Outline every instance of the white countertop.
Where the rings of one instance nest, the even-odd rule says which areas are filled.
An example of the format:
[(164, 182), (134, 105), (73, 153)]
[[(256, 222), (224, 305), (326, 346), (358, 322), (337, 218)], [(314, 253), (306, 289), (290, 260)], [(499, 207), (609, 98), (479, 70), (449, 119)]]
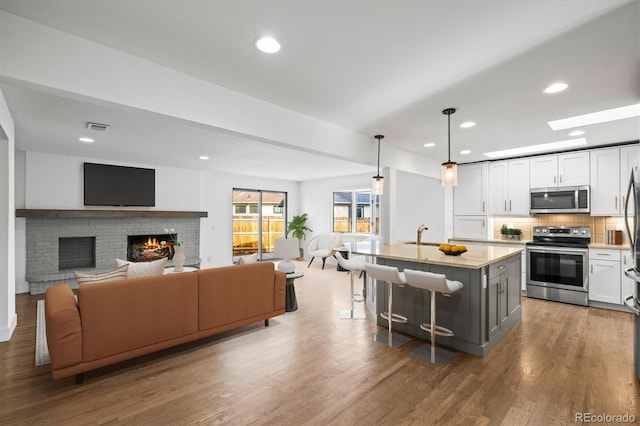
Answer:
[(473, 269), (478, 269), (499, 261), (516, 254), (520, 254), (523, 250), (519, 248), (511, 248), (500, 246), (467, 246), (468, 251), (457, 256), (446, 255), (438, 250), (438, 246), (428, 245), (402, 244), (382, 244), (378, 241), (368, 241), (364, 242), (352, 243), (351, 253), (412, 262), (434, 264)]

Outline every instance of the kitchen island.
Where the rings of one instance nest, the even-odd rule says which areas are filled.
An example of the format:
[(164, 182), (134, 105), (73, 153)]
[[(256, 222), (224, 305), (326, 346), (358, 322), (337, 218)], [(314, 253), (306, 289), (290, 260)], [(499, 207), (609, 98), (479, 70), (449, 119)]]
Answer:
[[(445, 255), (434, 245), (400, 244), (385, 245), (378, 241), (352, 243), (351, 253), (372, 256), (378, 264), (397, 267), (401, 271), (405, 269), (421, 270), (446, 275), (448, 279), (463, 282), (463, 289), (449, 296), (437, 294), (436, 323), (453, 331), (454, 337), (438, 336), (437, 343), (464, 352), (479, 356), (486, 356), (521, 320), (521, 249), (498, 246), (469, 246), (468, 251), (458, 256)], [(408, 318), (407, 324), (393, 323), (393, 330), (425, 340), (430, 340), (429, 334), (418, 326), (430, 321), (430, 293), (407, 285), (403, 287), (393, 286), (393, 311)], [(386, 310), (388, 299), (388, 291), (385, 285), (377, 285), (373, 295), (377, 321), (380, 326), (387, 327), (387, 321), (377, 314)]]

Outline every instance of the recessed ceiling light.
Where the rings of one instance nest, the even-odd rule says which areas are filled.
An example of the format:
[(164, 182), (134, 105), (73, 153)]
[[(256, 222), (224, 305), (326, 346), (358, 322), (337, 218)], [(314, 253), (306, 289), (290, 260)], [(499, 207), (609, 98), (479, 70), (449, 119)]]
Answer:
[(475, 126), (476, 124), (475, 122), (469, 121), (470, 122), (465, 122), (461, 124), (460, 125), (461, 128), (470, 128)]
[(577, 138), (579, 139), (574, 139), (542, 144), (529, 146), (486, 153), (482, 154), (490, 158), (506, 157), (526, 154), (547, 151), (577, 146), (586, 145), (587, 143), (586, 138)]
[(423, 146), (426, 148), (434, 147), (436, 144), (432, 142), (428, 143), (425, 143)]
[(545, 93), (550, 94), (557, 93), (566, 90), (569, 86), (565, 83), (557, 82), (559, 83), (554, 83), (550, 85), (546, 88), (544, 90)]
[(263, 52), (268, 53), (275, 53), (279, 51), (281, 47), (278, 41), (271, 37), (264, 37), (257, 40), (255, 44), (256, 48)]
[(470, 152), (472, 151), (467, 149), (465, 150), (460, 151), (460, 154), (465, 155), (472, 153)]
[(585, 134), (585, 131), (581, 130), (576, 130), (569, 133), (569, 136), (573, 137), (577, 136), (581, 136), (581, 135)]
[(87, 143), (91, 143), (95, 142), (95, 140), (91, 138), (85, 137), (81, 137), (80, 136), (79, 141)]
[(628, 106), (610, 109), (602, 111), (580, 115), (559, 120), (549, 121), (548, 125), (555, 131), (601, 123), (640, 116), (640, 103)]
[(199, 159), (204, 160), (209, 160), (210, 157), (208, 156), (203, 155), (199, 157)]

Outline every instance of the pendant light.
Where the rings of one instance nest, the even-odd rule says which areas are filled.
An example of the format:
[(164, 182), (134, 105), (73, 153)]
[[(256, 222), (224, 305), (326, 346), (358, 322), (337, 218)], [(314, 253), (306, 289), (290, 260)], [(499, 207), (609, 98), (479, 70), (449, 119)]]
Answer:
[(383, 195), (383, 176), (380, 176), (380, 142), (384, 137), (384, 135), (375, 135), (374, 138), (378, 140), (377, 155), (378, 155), (377, 160), (377, 175), (372, 178), (372, 191), (373, 195)]
[(448, 119), (448, 161), (443, 163), (442, 164), (442, 187), (453, 187), (457, 185), (457, 163), (451, 161), (451, 157), (450, 136), (450, 118), (451, 114), (455, 113), (457, 109), (451, 108), (447, 108), (442, 111), (443, 114), (447, 115)]

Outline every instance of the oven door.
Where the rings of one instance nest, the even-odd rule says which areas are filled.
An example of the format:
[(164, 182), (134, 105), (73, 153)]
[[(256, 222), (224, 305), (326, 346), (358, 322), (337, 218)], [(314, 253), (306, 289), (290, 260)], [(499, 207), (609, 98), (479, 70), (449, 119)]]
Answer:
[(588, 292), (588, 249), (527, 246), (527, 285), (532, 285), (584, 292)]

